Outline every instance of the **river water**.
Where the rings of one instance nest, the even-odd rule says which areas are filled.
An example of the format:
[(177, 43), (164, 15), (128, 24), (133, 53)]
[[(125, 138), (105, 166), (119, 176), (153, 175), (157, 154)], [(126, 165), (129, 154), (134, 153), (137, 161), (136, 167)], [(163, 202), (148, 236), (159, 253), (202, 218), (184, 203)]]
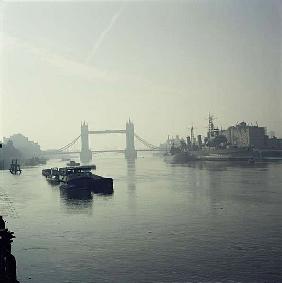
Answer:
[(45, 166), (30, 168), (26, 168), (21, 176), (14, 176), (6, 171), (0, 172), (0, 214), (4, 214), (9, 229), (15, 232), (16, 237), (12, 248), (17, 260), (18, 279), (22, 282), (46, 283), (75, 282), (79, 283), (106, 282), (276, 282), (282, 282), (282, 241), (281, 237), (282, 211), (282, 163), (255, 164), (253, 165), (218, 162), (193, 163), (185, 166), (166, 164), (161, 158), (147, 155), (129, 163), (121, 155), (97, 155), (95, 159), (97, 174), (114, 177), (114, 195), (106, 197), (84, 193), (74, 195), (55, 186), (49, 185), (41, 174), (42, 167), (64, 166), (64, 162), (52, 160)]

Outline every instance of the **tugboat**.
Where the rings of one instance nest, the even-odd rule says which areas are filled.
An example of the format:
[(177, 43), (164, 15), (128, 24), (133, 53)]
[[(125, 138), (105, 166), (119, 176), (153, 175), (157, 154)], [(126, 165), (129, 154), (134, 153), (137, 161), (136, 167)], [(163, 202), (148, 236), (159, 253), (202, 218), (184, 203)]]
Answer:
[(67, 164), (67, 166), (80, 166), (80, 163), (70, 160)]
[(18, 164), (18, 160), (16, 159), (14, 160), (12, 160), (12, 162), (10, 166), (10, 170), (9, 168), (10, 173), (14, 175), (19, 174), (21, 174), (22, 171), (20, 167), (20, 164)]

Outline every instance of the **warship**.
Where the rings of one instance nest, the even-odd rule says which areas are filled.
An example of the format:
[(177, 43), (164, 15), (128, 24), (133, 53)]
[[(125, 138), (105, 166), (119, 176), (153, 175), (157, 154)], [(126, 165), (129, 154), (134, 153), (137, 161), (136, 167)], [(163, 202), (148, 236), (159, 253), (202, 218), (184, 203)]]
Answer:
[(275, 147), (267, 146), (267, 142), (273, 140), (268, 138), (265, 133), (265, 128), (257, 126), (250, 126), (243, 122), (227, 129), (228, 130), (219, 130), (219, 128), (214, 126), (214, 121), (213, 116), (209, 114), (209, 119), (207, 138), (206, 136), (202, 142), (202, 136), (198, 135), (196, 140), (194, 133), (194, 129), (192, 125), (190, 136), (187, 136), (186, 141), (182, 138), (181, 140), (178, 136), (174, 139), (167, 139), (168, 149), (164, 157), (165, 161), (172, 163), (184, 163), (194, 161), (245, 161), (249, 163), (254, 163), (257, 161), (267, 161), (282, 160), (282, 154), (281, 139), (274, 138), (276, 142)]

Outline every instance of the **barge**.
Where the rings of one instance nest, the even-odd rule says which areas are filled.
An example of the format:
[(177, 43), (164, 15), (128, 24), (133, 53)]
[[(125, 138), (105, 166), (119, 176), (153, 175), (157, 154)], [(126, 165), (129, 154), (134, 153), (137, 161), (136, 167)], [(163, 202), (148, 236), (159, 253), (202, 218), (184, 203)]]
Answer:
[(100, 176), (92, 173), (91, 170), (96, 169), (96, 165), (90, 165), (86, 166), (74, 166), (70, 167), (60, 168), (42, 169), (42, 175), (46, 177), (46, 180), (53, 184), (61, 184), (64, 189), (72, 188), (79, 189), (87, 189), (94, 193), (111, 194), (113, 193), (113, 179)]

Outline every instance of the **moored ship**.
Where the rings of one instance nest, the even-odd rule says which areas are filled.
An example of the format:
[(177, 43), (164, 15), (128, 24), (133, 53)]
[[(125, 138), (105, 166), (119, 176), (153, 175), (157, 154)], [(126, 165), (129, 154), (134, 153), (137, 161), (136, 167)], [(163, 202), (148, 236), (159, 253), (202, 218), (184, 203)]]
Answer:
[(173, 163), (184, 163), (192, 161), (246, 161), (253, 164), (256, 161), (267, 161), (282, 160), (282, 140), (275, 137), (270, 139), (266, 134), (265, 128), (257, 126), (250, 126), (243, 122), (234, 126), (230, 127), (226, 130), (220, 130), (214, 126), (213, 117), (209, 114), (209, 131), (203, 142), (201, 135), (198, 135), (196, 140), (194, 137), (194, 130), (192, 126), (191, 133), (186, 140), (179, 138), (177, 135), (175, 139), (168, 139), (169, 151), (165, 155), (165, 161)]

